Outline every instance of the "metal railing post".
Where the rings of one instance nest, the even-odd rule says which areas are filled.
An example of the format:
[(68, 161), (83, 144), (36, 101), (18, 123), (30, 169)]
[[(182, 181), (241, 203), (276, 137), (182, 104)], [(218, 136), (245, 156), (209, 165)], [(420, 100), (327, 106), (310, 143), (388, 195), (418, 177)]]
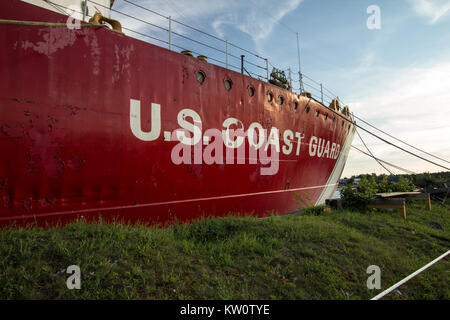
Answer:
[(171, 20), (171, 16), (168, 17), (169, 21), (169, 50), (171, 50), (172, 46), (172, 35)]
[(87, 13), (88, 0), (86, 0), (84, 1), (83, 16), (83, 22), (85, 22), (85, 20)]
[(323, 105), (323, 86), (321, 82), (320, 86), (321, 92), (321, 101)]
[(289, 86), (292, 90), (292, 81), (291, 70), (292, 69), (288, 68), (289, 76)]
[(244, 59), (245, 55), (241, 55), (241, 74), (244, 74)]
[(304, 90), (303, 85), (302, 74), (303, 73), (299, 72), (299, 76), (300, 88), (299, 87), (300, 91), (300, 94), (303, 93)]
[(226, 69), (228, 69), (228, 40), (226, 40)]

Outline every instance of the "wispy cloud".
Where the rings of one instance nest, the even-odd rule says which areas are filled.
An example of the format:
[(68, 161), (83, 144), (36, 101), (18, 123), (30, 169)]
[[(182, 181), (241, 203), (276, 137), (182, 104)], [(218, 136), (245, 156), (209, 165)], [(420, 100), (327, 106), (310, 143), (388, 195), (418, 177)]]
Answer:
[(412, 5), (413, 9), (420, 15), (425, 17), (429, 19), (429, 24), (435, 24), (438, 20), (449, 12), (450, 12), (450, 1), (446, 0), (408, 0)]
[[(232, 0), (231, 3), (220, 1), (198, 0), (194, 1), (184, 0), (141, 0), (133, 1), (137, 6), (131, 4), (121, 0), (116, 0), (113, 9), (112, 16), (120, 21), (123, 26), (134, 31), (141, 32), (166, 40), (168, 39), (167, 32), (162, 29), (169, 29), (169, 22), (166, 17), (170, 17), (174, 20), (179, 21), (195, 28), (207, 31), (209, 28), (205, 23), (214, 16), (225, 10), (234, 10), (235, 5)], [(180, 23), (172, 22), (172, 31), (181, 34), (186, 34), (190, 31)], [(158, 14), (152, 13), (151, 11), (157, 12)], [(145, 8), (150, 10), (142, 9)]]
[(219, 37), (224, 38), (226, 37), (224, 27), (228, 25), (230, 26), (234, 26), (236, 27), (238, 19), (238, 15), (230, 13), (228, 14), (221, 15), (215, 18), (211, 24), (216, 33)]
[[(189, 25), (206, 31), (211, 30), (221, 37), (225, 37), (225, 28), (229, 28), (249, 34), (255, 42), (263, 40), (271, 33), (275, 25), (279, 22), (288, 14), (297, 8), (303, 0), (282, 0), (278, 1), (264, 0), (239, 1), (237, 0), (221, 1), (201, 0), (169, 0), (165, 1), (159, 0), (142, 0), (133, 2), (142, 6), (153, 10)], [(129, 4), (120, 0), (116, 0), (114, 8), (129, 15), (163, 27), (167, 28), (168, 22), (166, 18), (158, 16)], [(112, 13), (119, 18), (123, 25), (133, 27), (138, 32), (146, 26), (135, 19), (115, 13)], [(183, 33), (188, 32), (184, 27), (178, 24), (173, 24), (174, 31)], [(149, 32), (156, 33), (162, 33), (155, 28)]]
[(257, 1), (259, 2), (251, 1), (251, 4), (246, 13), (244, 13), (244, 21), (237, 27), (242, 31), (250, 35), (254, 40), (256, 42), (263, 40), (271, 33), (275, 25), (281, 21), (286, 15), (296, 9), (301, 4), (303, 0), (286, 0), (282, 1)]

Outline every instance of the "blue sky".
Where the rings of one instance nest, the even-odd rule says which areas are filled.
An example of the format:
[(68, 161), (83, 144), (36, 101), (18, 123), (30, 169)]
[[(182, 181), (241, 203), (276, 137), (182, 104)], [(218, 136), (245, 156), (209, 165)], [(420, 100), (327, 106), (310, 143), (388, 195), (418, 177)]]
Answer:
[[(271, 64), (282, 69), (291, 68), (293, 72), (298, 72), (296, 32), (300, 34), (300, 44), (302, 72), (313, 79), (322, 83), (345, 102), (356, 115), (415, 146), (450, 161), (450, 0), (340, 0), (259, 0), (131, 0), (136, 3), (212, 34), (269, 59)], [(445, 170), (400, 152), (361, 131), (361, 135), (375, 156), (415, 172), (432, 172)], [(352, 149), (343, 176), (349, 176), (360, 173), (385, 172), (375, 161)], [(168, 20), (135, 7), (122, 0), (115, 0), (114, 9), (167, 28)], [(123, 26), (168, 41), (167, 33), (135, 20), (113, 12), (112, 16), (122, 22)], [(208, 44), (221, 50), (225, 50), (225, 44), (173, 22), (172, 27), (175, 32)], [(174, 44), (187, 48), (224, 62), (223, 54), (173, 35)], [(381, 15), (381, 28), (373, 30), (367, 29), (367, 8), (371, 5), (379, 6)], [(246, 60), (265, 67), (265, 62), (229, 46), (229, 52), (237, 56), (245, 54)], [(355, 136), (353, 145), (364, 150), (359, 138)], [(264, 74), (263, 70), (248, 65), (249, 71)], [(241, 62), (229, 57), (229, 63), (238, 67)], [(450, 164), (430, 158), (448, 167)], [(131, 37), (137, 35), (125, 30)], [(402, 173), (396, 169), (391, 169), (395, 173)], [(162, 46), (168, 45), (152, 41)]]

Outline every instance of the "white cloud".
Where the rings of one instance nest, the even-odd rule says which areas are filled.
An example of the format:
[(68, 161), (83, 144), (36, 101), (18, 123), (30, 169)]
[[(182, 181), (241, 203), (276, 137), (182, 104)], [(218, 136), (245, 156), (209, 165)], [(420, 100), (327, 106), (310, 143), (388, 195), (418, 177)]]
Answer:
[[(450, 81), (450, 61), (444, 61), (421, 67), (392, 70), (390, 78), (386, 77), (384, 82), (380, 82), (378, 86), (374, 88), (363, 98), (349, 104), (356, 115), (373, 124), (392, 135), (405, 141), (412, 145), (442, 158), (450, 160), (450, 102), (450, 92), (448, 88)], [(394, 148), (367, 134), (360, 130), (361, 135), (375, 156), (397, 165), (416, 172), (433, 171), (442, 171), (443, 169), (416, 158)], [(371, 171), (380, 173), (384, 170), (374, 161), (354, 150), (350, 155), (344, 175), (348, 176), (357, 173)], [(370, 129), (373, 132), (399, 145), (404, 148), (448, 167), (448, 164), (423, 154)], [(365, 151), (364, 147), (355, 135), (354, 145)], [(393, 172), (399, 172), (395, 168)]]
[(425, 17), (429, 19), (429, 23), (433, 24), (437, 22), (440, 18), (447, 14), (450, 10), (450, 1), (446, 0), (408, 0), (412, 5), (413, 9), (420, 15)]

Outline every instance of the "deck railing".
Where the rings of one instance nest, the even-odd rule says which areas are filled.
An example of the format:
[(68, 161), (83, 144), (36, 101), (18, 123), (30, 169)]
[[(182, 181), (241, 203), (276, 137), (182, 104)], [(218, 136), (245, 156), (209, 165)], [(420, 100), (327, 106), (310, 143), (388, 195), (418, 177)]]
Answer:
[[(135, 23), (134, 29), (123, 25), (122, 29), (129, 35), (156, 45), (163, 46), (170, 50), (179, 52), (188, 51), (197, 56), (202, 55), (206, 56), (209, 62), (263, 81), (270, 81), (271, 68), (275, 68), (269, 59), (258, 54), (219, 37), (155, 11), (128, 0), (122, 0), (139, 12), (139, 16), (108, 7), (93, 0), (87, 0), (83, 8), (87, 8), (87, 3), (108, 9), (120, 21), (124, 16)], [(310, 93), (313, 99), (328, 107), (335, 97), (340, 101), (341, 106), (345, 106), (336, 95), (322, 84), (303, 73), (295, 72), (290, 68), (280, 70), (285, 72), (290, 85), (290, 90), (298, 94), (306, 92)], [(167, 21), (164, 25), (154, 23), (143, 17), (148, 14)], [(47, 0), (43, 0), (64, 9), (69, 9), (63, 5)], [(93, 16), (80, 8), (80, 14), (88, 18)], [(183, 32), (187, 28), (193, 36)]]

